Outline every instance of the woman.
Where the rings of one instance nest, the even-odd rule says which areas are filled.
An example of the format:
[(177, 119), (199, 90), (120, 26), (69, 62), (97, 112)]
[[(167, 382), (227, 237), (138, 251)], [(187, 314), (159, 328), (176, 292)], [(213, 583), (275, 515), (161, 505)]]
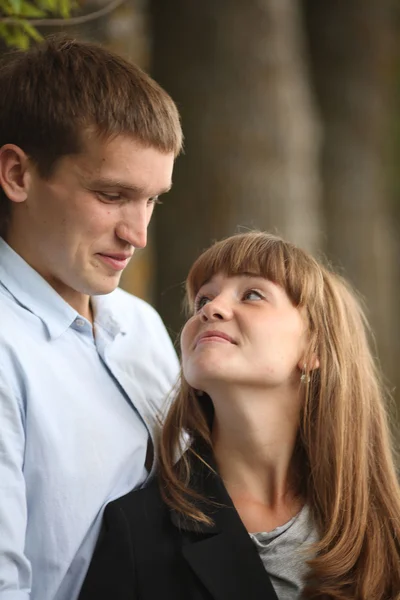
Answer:
[(312, 598), (346, 600), (400, 600), (400, 490), (395, 471), (381, 387), (367, 339), (367, 326), (360, 305), (346, 283), (303, 251), (272, 235), (255, 232), (236, 235), (212, 246), (194, 263), (187, 280), (187, 299), (191, 315), (181, 334), (183, 372), (180, 388), (167, 416), (160, 440), (158, 477), (148, 488), (132, 493), (107, 505), (102, 532), (79, 600), (207, 600), (254, 600)]

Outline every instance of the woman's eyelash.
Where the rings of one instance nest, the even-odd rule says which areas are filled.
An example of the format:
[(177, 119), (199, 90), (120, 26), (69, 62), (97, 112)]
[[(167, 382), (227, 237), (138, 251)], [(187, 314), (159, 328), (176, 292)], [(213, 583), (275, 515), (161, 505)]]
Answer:
[(209, 300), (208, 296), (202, 295), (195, 299), (194, 306), (194, 311), (197, 312), (205, 305), (201, 303), (204, 300)]
[[(199, 311), (204, 305), (206, 303), (203, 301), (210, 301), (209, 297), (205, 295), (201, 295), (195, 300), (194, 305), (194, 311), (195, 313)], [(260, 299), (264, 299), (265, 295), (260, 291), (255, 289), (250, 289), (245, 291), (243, 295), (243, 299), (246, 299), (248, 295), (254, 294)]]
[(261, 299), (265, 297), (265, 295), (261, 292), (258, 290), (254, 289), (250, 289), (245, 292), (244, 297), (249, 295), (251, 294), (255, 294)]

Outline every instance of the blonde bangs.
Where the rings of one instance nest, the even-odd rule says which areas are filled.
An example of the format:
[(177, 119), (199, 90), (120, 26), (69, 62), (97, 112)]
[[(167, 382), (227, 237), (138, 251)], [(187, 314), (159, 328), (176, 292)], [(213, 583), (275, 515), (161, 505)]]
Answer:
[(190, 271), (186, 282), (187, 308), (191, 313), (195, 298), (200, 288), (214, 276), (219, 273), (229, 276), (247, 274), (263, 277), (282, 287), (295, 306), (306, 305), (315, 292), (315, 275), (311, 263), (318, 267), (303, 251), (275, 236), (264, 232), (252, 232), (233, 236), (214, 244), (197, 258)]

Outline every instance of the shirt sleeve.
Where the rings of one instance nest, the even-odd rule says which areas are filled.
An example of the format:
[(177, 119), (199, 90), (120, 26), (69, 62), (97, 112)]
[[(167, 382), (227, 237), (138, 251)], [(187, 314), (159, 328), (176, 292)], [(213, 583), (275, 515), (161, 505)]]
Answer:
[(107, 506), (105, 510), (101, 532), (78, 600), (127, 600), (137, 600), (138, 596), (136, 588), (134, 557), (132, 545), (130, 539), (129, 527), (122, 509), (112, 503)]
[(0, 600), (29, 600), (31, 587), (31, 565), (24, 554), (27, 519), (27, 508), (26, 491), (23, 470), (25, 439), (24, 422), (21, 404), (11, 386), (6, 380), (4, 370), (0, 365)]

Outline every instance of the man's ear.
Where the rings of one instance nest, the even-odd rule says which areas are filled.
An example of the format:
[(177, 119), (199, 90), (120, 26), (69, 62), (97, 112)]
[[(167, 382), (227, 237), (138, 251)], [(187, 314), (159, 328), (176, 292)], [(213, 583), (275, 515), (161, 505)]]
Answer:
[(13, 144), (6, 144), (0, 148), (0, 184), (4, 192), (11, 201), (19, 203), (25, 201), (27, 197), (31, 178), (29, 167), (29, 159), (23, 150), (19, 147)]

